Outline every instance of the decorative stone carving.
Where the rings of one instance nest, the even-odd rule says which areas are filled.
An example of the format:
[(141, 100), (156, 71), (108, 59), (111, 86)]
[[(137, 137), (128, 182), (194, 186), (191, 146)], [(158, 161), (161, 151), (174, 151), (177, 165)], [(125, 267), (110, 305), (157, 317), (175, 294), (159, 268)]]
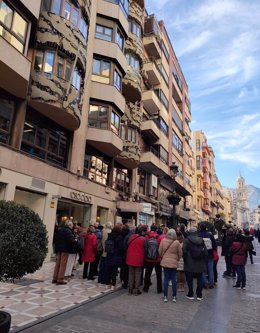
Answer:
[(128, 37), (125, 43), (125, 50), (129, 50), (138, 56), (140, 60), (141, 64), (142, 64), (144, 57), (144, 51), (143, 46), (142, 39), (138, 38), (137, 36), (130, 32), (128, 32)]
[(123, 117), (122, 118), (123, 121), (127, 121), (133, 126), (140, 128), (142, 120), (142, 109), (140, 105), (140, 101), (138, 101), (134, 103), (130, 102), (127, 102), (126, 107), (125, 113)]
[(134, 18), (142, 27), (143, 29), (144, 23), (144, 11), (143, 9), (136, 1), (130, 0), (129, 5), (129, 13), (128, 13), (130, 17)]

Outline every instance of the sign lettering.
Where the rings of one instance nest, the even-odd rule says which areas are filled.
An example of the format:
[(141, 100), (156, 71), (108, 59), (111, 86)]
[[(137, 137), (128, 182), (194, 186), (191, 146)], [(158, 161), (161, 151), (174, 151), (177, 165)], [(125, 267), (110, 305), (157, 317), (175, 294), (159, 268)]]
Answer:
[(87, 203), (91, 204), (92, 200), (91, 196), (88, 195), (84, 193), (73, 191), (71, 191), (70, 194), (71, 199)]

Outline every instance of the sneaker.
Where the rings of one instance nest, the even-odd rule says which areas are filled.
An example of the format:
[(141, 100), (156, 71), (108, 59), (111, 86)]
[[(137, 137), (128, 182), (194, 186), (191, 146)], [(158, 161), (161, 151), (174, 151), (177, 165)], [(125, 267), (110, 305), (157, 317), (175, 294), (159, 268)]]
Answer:
[(201, 297), (197, 297), (197, 301), (202, 301), (204, 299)]
[(246, 287), (242, 287), (242, 290), (246, 290)]
[(186, 298), (192, 300), (194, 300), (194, 297), (192, 296), (186, 295)]
[(115, 286), (112, 285), (110, 289), (111, 291), (115, 290)]
[(172, 302), (175, 303), (176, 303), (176, 297), (173, 297)]
[(233, 288), (240, 289), (241, 289), (240, 285), (233, 285)]
[(165, 295), (163, 300), (165, 303), (169, 301), (168, 300), (166, 296)]

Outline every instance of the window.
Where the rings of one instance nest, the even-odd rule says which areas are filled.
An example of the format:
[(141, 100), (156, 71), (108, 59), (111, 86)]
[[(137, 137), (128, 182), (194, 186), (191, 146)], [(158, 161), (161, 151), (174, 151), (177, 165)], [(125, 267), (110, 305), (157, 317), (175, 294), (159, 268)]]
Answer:
[(11, 131), (11, 127), (14, 110), (14, 102), (10, 100), (4, 98), (0, 98), (0, 142), (7, 144), (9, 144)]
[(180, 131), (182, 131), (183, 127), (182, 125), (182, 121), (178, 113), (174, 107), (173, 105), (172, 114), (172, 118), (175, 124), (176, 124)]
[(173, 130), (172, 133), (172, 141), (173, 145), (180, 154), (183, 154), (183, 144), (181, 140), (178, 136)]
[(142, 37), (141, 31), (141, 27), (137, 22), (133, 20), (129, 20), (129, 31), (135, 35), (140, 38)]
[(95, 37), (98, 38), (108, 41), (112, 41), (113, 35), (113, 29), (102, 25), (96, 24), (96, 30)]
[(124, 37), (120, 30), (118, 29), (117, 28), (116, 41), (116, 42), (122, 51), (123, 51), (124, 47)]
[(109, 84), (110, 70), (110, 62), (105, 60), (99, 59), (95, 59), (94, 57), (93, 63), (92, 76), (92, 80), (95, 81), (102, 83)]
[(126, 58), (128, 65), (129, 65), (134, 69), (137, 71), (141, 70), (140, 69), (140, 64), (139, 60), (137, 56), (131, 53), (126, 53)]
[(0, 36), (1, 36), (19, 51), (23, 54), (25, 48), (27, 32), (28, 22), (16, 11), (3, 0), (0, 4)]
[(37, 50), (35, 55), (34, 66), (34, 70), (38, 71), (42, 71), (43, 67), (44, 52), (40, 50)]
[(65, 69), (65, 80), (68, 81), (70, 80), (71, 76), (72, 69), (72, 65), (67, 59)]
[(92, 180), (102, 184), (107, 185), (108, 183), (108, 162), (102, 157), (93, 155), (85, 154), (84, 167), (83, 175)]
[(86, 20), (82, 15), (80, 19), (80, 23), (79, 27), (80, 31), (84, 37), (86, 39), (88, 31), (88, 26), (86, 22)]
[(198, 170), (202, 170), (202, 160), (201, 156), (196, 156), (196, 169)]
[(114, 73), (114, 85), (120, 92), (122, 88), (122, 78), (118, 71), (115, 68)]
[(168, 136), (168, 127), (165, 121), (161, 118), (160, 119), (160, 128), (163, 133), (167, 136)]
[(128, 193), (126, 194), (130, 193), (130, 178), (128, 174), (129, 171), (125, 169), (116, 168), (114, 169), (113, 178), (113, 187), (117, 190), (121, 192)]
[(182, 82), (175, 66), (176, 65), (173, 65), (173, 69), (172, 73), (178, 86), (179, 86), (180, 90), (182, 90)]
[(120, 137), (124, 140), (127, 140), (133, 143), (137, 143), (137, 133), (136, 129), (132, 128), (122, 124), (121, 127), (120, 133)]
[(159, 146), (160, 159), (165, 163), (168, 163), (168, 152), (161, 146)]
[(196, 141), (196, 149), (197, 151), (201, 151), (202, 146), (201, 148), (201, 142), (198, 138)]
[(91, 127), (106, 129), (108, 128), (108, 118), (109, 108), (106, 106), (100, 105), (96, 105), (90, 104), (89, 110), (88, 125)]
[(73, 25), (78, 27), (81, 33), (84, 37), (85, 38), (87, 37), (88, 27), (87, 20), (84, 15), (84, 14), (80, 12), (79, 8), (75, 5), (76, 1), (53, 0), (52, 0), (43, 0), (42, 3), (42, 11), (49, 11), (57, 15), (60, 15), (64, 17), (73, 23)]
[(77, 66), (74, 71), (73, 76), (72, 85), (78, 90), (80, 90), (82, 77), (81, 76), (81, 72), (79, 68)]
[(169, 77), (163, 65), (164, 64), (160, 64), (160, 71), (163, 77), (163, 80), (164, 78), (166, 84), (168, 85), (169, 83)]
[(46, 54), (46, 58), (44, 66), (44, 72), (47, 73), (51, 74), (53, 73), (54, 63), (54, 54), (55, 56), (54, 52), (51, 51), (47, 51)]
[(167, 60), (169, 59), (169, 53), (164, 42), (162, 40), (161, 43), (161, 48)]
[(89, 127), (93, 127), (103, 129), (107, 129), (111, 128), (111, 129), (114, 133), (118, 135), (119, 134), (120, 118), (117, 114), (112, 108), (111, 106), (102, 105), (90, 104), (88, 122)]
[(161, 89), (157, 89), (156, 91), (155, 89), (155, 92), (160, 100), (167, 110), (168, 112), (169, 104), (168, 100), (165, 95)]
[(69, 134), (64, 130), (57, 125), (41, 116), (39, 114), (35, 115), (34, 112), (28, 112), (26, 116), (24, 127), (21, 150), (25, 151), (29, 154), (63, 167), (67, 167), (67, 160), (69, 145)]
[(119, 132), (120, 118), (113, 110), (111, 113), (111, 128), (117, 135)]

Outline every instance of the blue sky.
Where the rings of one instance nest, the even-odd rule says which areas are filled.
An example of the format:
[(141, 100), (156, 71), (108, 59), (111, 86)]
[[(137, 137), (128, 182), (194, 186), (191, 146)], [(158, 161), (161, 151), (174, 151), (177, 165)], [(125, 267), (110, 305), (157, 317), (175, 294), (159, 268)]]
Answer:
[(149, 14), (155, 13), (158, 20), (163, 20), (189, 87), (189, 94), (191, 102), (192, 120), (191, 126), (192, 130), (202, 129), (214, 151), (216, 172), (223, 186), (235, 187), (237, 178), (241, 173), (247, 183), (260, 188), (260, 0), (146, 0), (146, 7)]

